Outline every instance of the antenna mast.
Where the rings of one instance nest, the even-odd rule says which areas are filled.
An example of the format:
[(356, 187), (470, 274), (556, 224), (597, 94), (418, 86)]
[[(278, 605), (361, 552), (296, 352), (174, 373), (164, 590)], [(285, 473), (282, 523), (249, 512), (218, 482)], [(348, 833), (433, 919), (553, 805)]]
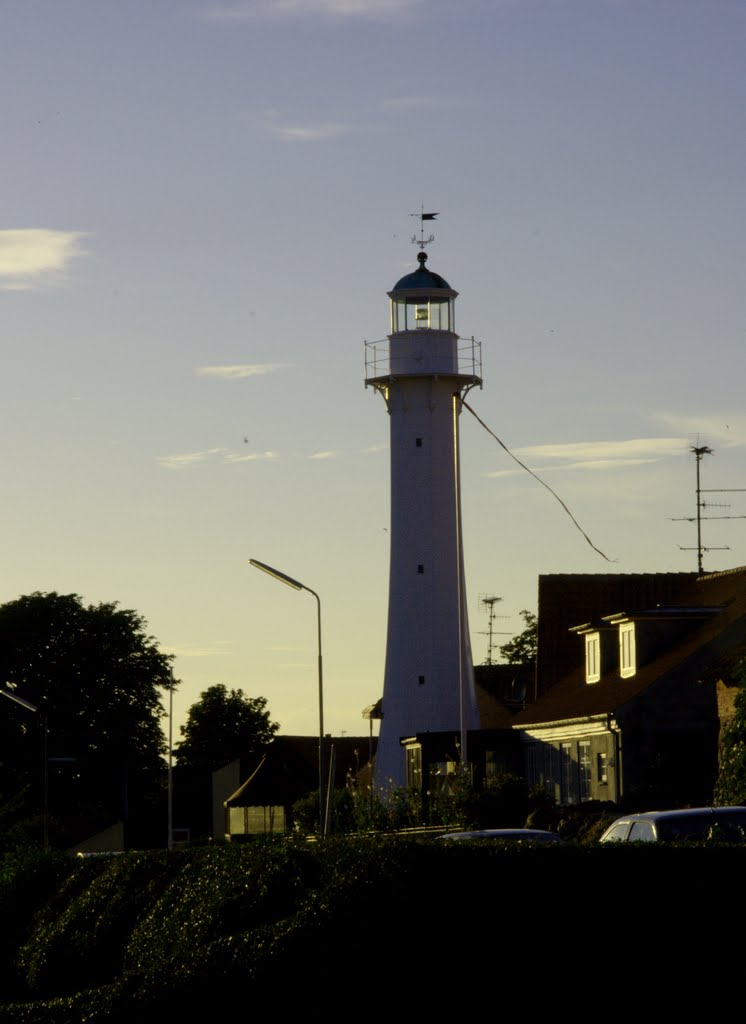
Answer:
[(695, 455), (696, 465), (696, 517), (679, 517), (673, 521), (697, 522), (697, 548), (679, 546), (681, 550), (696, 550), (698, 559), (698, 573), (703, 574), (703, 553), (715, 550), (730, 550), (728, 546), (715, 548), (703, 546), (702, 540), (701, 523), (703, 519), (745, 519), (746, 515), (732, 516), (728, 515), (718, 516), (702, 516), (702, 510), (706, 508), (729, 508), (730, 505), (703, 501), (701, 497), (702, 493), (722, 493), (730, 491), (746, 491), (746, 488), (721, 488), (701, 489), (700, 464), (704, 455), (714, 455), (714, 450), (705, 445), (694, 445), (688, 450)]
[[(489, 625), (487, 633), (488, 637), (488, 651), (487, 658), (484, 664), (489, 665), (493, 665), (493, 650), (495, 645), (493, 638), (495, 634), (494, 627), (494, 621), (497, 617), (494, 609), (494, 605), (503, 599), (496, 596), (484, 594), (480, 596), (480, 601), (483, 606), (488, 609), (488, 617)], [(509, 616), (500, 616), (500, 618), (506, 618)]]

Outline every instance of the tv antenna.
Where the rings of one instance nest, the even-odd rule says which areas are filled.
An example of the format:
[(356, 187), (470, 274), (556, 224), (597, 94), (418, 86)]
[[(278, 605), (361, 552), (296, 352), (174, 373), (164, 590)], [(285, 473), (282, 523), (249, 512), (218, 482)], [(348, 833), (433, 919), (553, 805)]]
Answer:
[[(494, 621), (497, 617), (504, 618), (508, 618), (508, 616), (497, 616), (494, 609), (495, 604), (503, 600), (502, 598), (493, 595), (483, 594), (480, 597), (480, 602), (488, 611), (489, 627), (485, 634), (489, 636), (488, 647), (488, 655), (485, 664), (490, 665), (494, 664), (492, 655), (495, 644), (493, 638), (496, 633), (494, 629)], [(507, 635), (507, 631), (503, 631), (503, 635)]]
[(704, 519), (745, 519), (746, 515), (724, 515), (702, 516), (702, 510), (712, 508), (729, 508), (731, 505), (712, 502), (703, 501), (701, 495), (705, 493), (721, 493), (741, 491), (746, 491), (746, 488), (715, 488), (705, 489), (701, 488), (700, 465), (704, 456), (714, 454), (714, 450), (705, 445), (694, 445), (688, 450), (695, 455), (696, 467), (696, 515), (689, 517), (678, 517), (672, 521), (697, 522), (697, 543), (696, 548), (679, 546), (680, 550), (696, 550), (698, 561), (698, 573), (703, 574), (703, 553), (718, 550), (730, 550), (730, 547), (708, 547), (703, 545), (701, 524)]

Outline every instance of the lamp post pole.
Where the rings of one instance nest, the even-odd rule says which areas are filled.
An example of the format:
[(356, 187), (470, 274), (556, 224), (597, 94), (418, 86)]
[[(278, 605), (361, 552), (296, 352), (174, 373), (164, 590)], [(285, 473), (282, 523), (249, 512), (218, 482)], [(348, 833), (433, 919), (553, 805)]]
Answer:
[(173, 708), (173, 690), (174, 686), (173, 677), (171, 677), (169, 688), (169, 727), (168, 750), (168, 827), (167, 850), (173, 849), (173, 785), (172, 762), (173, 743), (172, 730)]
[(323, 681), (321, 626), (321, 604), (319, 595), (313, 590), (299, 581), (268, 565), (255, 559), (250, 559), (248, 563), (296, 590), (304, 590), (313, 595), (317, 604), (318, 681), (319, 725), (319, 835), (322, 839), (326, 834), (326, 822), (324, 794), (324, 736)]

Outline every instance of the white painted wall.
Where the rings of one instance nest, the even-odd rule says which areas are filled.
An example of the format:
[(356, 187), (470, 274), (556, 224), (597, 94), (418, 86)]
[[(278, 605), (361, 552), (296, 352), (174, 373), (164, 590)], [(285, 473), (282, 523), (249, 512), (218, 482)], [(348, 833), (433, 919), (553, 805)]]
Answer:
[(457, 335), (448, 332), (425, 331), (390, 335), (391, 372), (383, 392), (390, 417), (391, 467), (391, 494), (389, 604), (382, 719), (377, 750), (376, 787), (406, 785), (405, 760), (399, 739), (423, 732), (474, 729), (478, 723), (467, 615), (461, 536), (458, 462), (458, 413), (454, 414), (454, 396), (473, 380), (457, 374)]

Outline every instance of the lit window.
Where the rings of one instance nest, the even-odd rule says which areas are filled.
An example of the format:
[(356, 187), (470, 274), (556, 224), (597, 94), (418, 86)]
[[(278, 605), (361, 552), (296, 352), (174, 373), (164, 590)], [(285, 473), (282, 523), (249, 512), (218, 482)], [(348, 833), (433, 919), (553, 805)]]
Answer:
[(620, 673), (623, 678), (631, 677), (636, 673), (636, 657), (635, 634), (634, 623), (626, 623), (619, 626), (620, 669)]
[(604, 751), (597, 754), (597, 779), (600, 784), (607, 784), (608, 780), (607, 765), (607, 755)]
[(420, 788), (422, 780), (422, 752), (421, 745), (416, 744), (406, 749), (406, 761), (407, 783), (408, 787), (413, 788)]
[(596, 632), (585, 635), (585, 640), (586, 662), (586, 679), (587, 683), (593, 683), (599, 681), (600, 677), (600, 634)]

